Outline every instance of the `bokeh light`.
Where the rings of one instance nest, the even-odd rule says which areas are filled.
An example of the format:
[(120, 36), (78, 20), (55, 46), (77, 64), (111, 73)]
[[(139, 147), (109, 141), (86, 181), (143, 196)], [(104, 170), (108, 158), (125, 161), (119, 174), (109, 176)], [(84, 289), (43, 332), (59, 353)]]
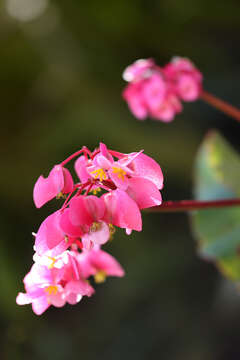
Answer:
[(6, 9), (9, 15), (14, 18), (20, 21), (24, 22), (31, 21), (43, 14), (46, 9), (48, 5), (48, 0), (6, 0)]

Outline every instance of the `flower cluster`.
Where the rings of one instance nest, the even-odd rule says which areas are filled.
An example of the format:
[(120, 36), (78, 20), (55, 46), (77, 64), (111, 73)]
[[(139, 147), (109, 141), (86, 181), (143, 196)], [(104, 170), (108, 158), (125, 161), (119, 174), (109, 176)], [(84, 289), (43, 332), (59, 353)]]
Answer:
[[(124, 271), (119, 263), (110, 255), (101, 249), (102, 245), (112, 238), (116, 227), (124, 228), (129, 235), (132, 230), (141, 231), (142, 227), (142, 222), (140, 210), (161, 204), (161, 195), (159, 191), (163, 186), (163, 176), (160, 166), (151, 158), (143, 153), (143, 151), (126, 154), (107, 149), (106, 144), (100, 143), (100, 147), (92, 152), (85, 147), (72, 155), (60, 164), (54, 166), (46, 179), (41, 175), (34, 186), (33, 197), (37, 209), (53, 198), (65, 198), (65, 201), (60, 209), (53, 213), (44, 220), (35, 236), (34, 254), (33, 258), (35, 262), (30, 271), (24, 278), (24, 282), (26, 293), (19, 293), (17, 299), (19, 305), (31, 303), (34, 312), (38, 315), (42, 314), (50, 305), (61, 307), (67, 303), (76, 304), (84, 295), (90, 296), (95, 292), (89, 279), (92, 275), (96, 282), (103, 282), (108, 275), (120, 277), (124, 275)], [(75, 157), (78, 157), (75, 163), (75, 171), (80, 181), (75, 185), (71, 173), (64, 166)]]
[(142, 120), (149, 116), (153, 118), (167, 122), (171, 121), (177, 113), (182, 112), (182, 107), (181, 100), (186, 101), (194, 101), (199, 97), (202, 89), (202, 75), (199, 70), (195, 68), (194, 64), (188, 58), (174, 57), (171, 62), (161, 68), (151, 59), (142, 59), (138, 60), (128, 67), (126, 69), (123, 74), (123, 78), (129, 83), (123, 92), (123, 97), (127, 102), (129, 107), (132, 112), (138, 119)]

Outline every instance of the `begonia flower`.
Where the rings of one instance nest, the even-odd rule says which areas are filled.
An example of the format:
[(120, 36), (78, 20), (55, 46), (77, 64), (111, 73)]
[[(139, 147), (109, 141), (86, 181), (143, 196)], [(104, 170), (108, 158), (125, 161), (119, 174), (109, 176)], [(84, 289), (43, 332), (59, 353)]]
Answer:
[(37, 208), (39, 208), (49, 201), (55, 197), (71, 192), (73, 189), (73, 182), (72, 177), (69, 171), (65, 168), (60, 165), (56, 165), (50, 172), (48, 177), (46, 179), (41, 175), (35, 184), (33, 192), (33, 196), (34, 202)]
[(139, 120), (143, 120), (148, 116), (154, 119), (166, 122), (172, 121), (176, 115), (182, 111), (182, 107), (181, 100), (188, 101), (194, 101), (200, 96), (202, 89), (202, 74), (188, 58), (174, 57), (172, 61), (162, 68), (156, 65), (152, 59), (142, 59), (137, 61), (128, 67), (123, 74), (123, 79), (129, 82), (122, 94), (132, 112)]
[[(78, 303), (83, 296), (91, 296), (94, 291), (88, 280), (92, 275), (97, 283), (104, 281), (107, 276), (124, 276), (124, 271), (120, 264), (112, 256), (101, 250), (101, 246), (111, 239), (117, 226), (124, 229), (129, 236), (132, 230), (142, 231), (142, 220), (140, 210), (161, 204), (161, 190), (163, 186), (163, 175), (160, 167), (155, 160), (144, 154), (142, 150), (130, 153), (123, 153), (108, 149), (105, 144), (101, 143), (93, 152), (85, 147), (71, 155), (60, 164), (55, 166), (46, 179), (41, 176), (37, 181), (34, 188), (34, 202), (38, 208), (54, 197), (63, 194), (68, 195), (60, 208), (45, 219), (40, 226), (35, 236), (34, 250), (36, 251), (33, 257), (35, 263), (24, 279), (26, 293), (19, 293), (17, 297), (17, 305), (31, 304), (34, 312), (40, 316), (50, 305), (61, 307), (67, 303), (72, 304)], [(142, 75), (147, 81), (154, 70), (154, 64), (152, 60), (144, 65), (135, 64), (137, 69), (129, 69), (135, 78), (134, 84), (138, 83)], [(146, 88), (145, 95), (151, 97), (151, 91), (156, 90), (156, 99), (149, 98), (149, 107), (155, 108), (156, 100), (161, 95), (164, 99), (165, 93), (161, 94), (161, 79), (157, 75), (151, 80), (153, 88)], [(70, 172), (63, 167), (71, 160), (79, 155), (75, 165), (75, 169), (80, 181), (74, 184)], [(148, 69), (148, 75), (143, 73)]]
[(78, 257), (79, 261), (79, 265), (80, 273), (85, 277), (94, 276), (96, 282), (100, 283), (104, 281), (107, 276), (111, 276), (122, 277), (125, 273), (122, 267), (116, 259), (112, 256), (106, 252), (100, 249), (100, 248), (96, 246), (90, 251), (81, 253)]
[[(33, 311), (38, 315), (40, 315), (51, 305), (58, 307), (64, 306), (67, 302), (71, 304), (75, 304), (81, 300), (84, 295), (90, 296), (93, 294), (94, 290), (84, 278), (81, 278), (78, 272), (77, 260), (69, 253), (67, 253), (68, 262), (59, 268), (54, 267), (49, 267), (35, 263), (33, 265), (29, 273), (24, 277), (24, 282), (26, 293), (19, 293), (16, 300), (18, 305), (32, 304)], [(73, 267), (72, 260), (76, 262), (74, 270)]]

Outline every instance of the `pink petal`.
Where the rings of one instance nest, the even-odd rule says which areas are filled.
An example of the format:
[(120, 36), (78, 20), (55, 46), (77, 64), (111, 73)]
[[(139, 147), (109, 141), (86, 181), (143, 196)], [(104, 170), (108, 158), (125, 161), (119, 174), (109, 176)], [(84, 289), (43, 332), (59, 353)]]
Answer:
[(43, 312), (47, 310), (50, 305), (47, 300), (46, 296), (43, 296), (33, 300), (32, 305), (33, 312), (37, 315), (41, 315)]
[(71, 293), (66, 296), (66, 300), (69, 304), (74, 305), (78, 303), (82, 298), (83, 297), (79, 294)]
[(16, 303), (19, 305), (21, 305), (30, 304), (32, 302), (32, 298), (26, 293), (22, 293), (20, 292), (17, 297), (16, 299)]
[(148, 113), (142, 94), (142, 87), (141, 83), (130, 83), (124, 90), (122, 94), (123, 98), (127, 101), (129, 107), (132, 112), (139, 120), (143, 120), (147, 117)]
[(137, 157), (136, 157), (132, 163), (131, 164), (132, 167), (135, 172), (135, 176), (140, 177), (142, 177), (148, 179), (154, 183), (159, 189), (163, 189), (163, 176), (162, 171), (160, 167), (157, 162), (150, 157), (142, 153)]
[(73, 191), (74, 187), (74, 184), (71, 174), (68, 169), (64, 168), (62, 168), (63, 170), (64, 182), (64, 186), (62, 190), (62, 191), (63, 194), (67, 194)]
[(94, 268), (96, 269), (95, 272), (101, 270), (105, 271), (107, 275), (114, 276), (122, 277), (125, 273), (122, 267), (116, 259), (112, 256), (106, 252), (101, 250), (92, 250), (89, 254), (89, 260)]
[(86, 295), (87, 296), (91, 296), (94, 292), (94, 290), (90, 284), (85, 280), (75, 280), (68, 282), (65, 287), (65, 291), (69, 293), (72, 293), (79, 294), (82, 296)]
[(60, 220), (59, 225), (63, 232), (69, 236), (74, 237), (81, 237), (83, 234), (83, 232), (80, 226), (76, 226), (71, 223), (69, 216), (69, 212), (70, 212), (69, 208), (68, 208), (64, 210), (64, 211), (60, 216)]
[(201, 88), (200, 87), (198, 83), (195, 79), (193, 75), (188, 74), (180, 75), (177, 86), (178, 92), (181, 98), (185, 101), (194, 101), (199, 97)]
[(135, 81), (145, 74), (145, 72), (150, 69), (155, 65), (154, 61), (151, 59), (139, 59), (129, 66), (127, 67), (123, 73), (123, 79), (128, 82)]
[(104, 195), (103, 196), (106, 206), (106, 211), (104, 216), (104, 220), (108, 223), (111, 223), (122, 228), (127, 228), (132, 229), (138, 231), (142, 231), (142, 225), (141, 214), (137, 205), (127, 194), (126, 192), (118, 189)]
[(130, 197), (136, 202), (140, 209), (142, 209), (154, 206), (160, 205), (162, 201), (161, 195), (156, 185), (151, 181), (147, 179), (139, 177), (134, 177), (130, 179), (129, 180), (129, 186), (126, 192), (127, 192)]
[(90, 250), (92, 247), (91, 243), (97, 244), (101, 245), (105, 243), (109, 240), (110, 235), (109, 228), (107, 224), (103, 222), (99, 222), (98, 224), (99, 228), (100, 229), (96, 230), (95, 231), (90, 228), (90, 231), (82, 236), (82, 242), (85, 249)]
[(47, 202), (55, 197), (60, 193), (64, 186), (64, 179), (63, 170), (62, 166), (58, 165), (56, 165), (50, 172), (48, 177), (46, 179), (42, 176), (40, 176), (35, 184), (33, 192), (33, 196), (34, 202), (37, 208), (39, 208)]
[(100, 142), (99, 147), (100, 153), (112, 163), (114, 161), (112, 156), (109, 152), (106, 145), (105, 144)]
[(162, 77), (159, 73), (154, 73), (150, 78), (145, 81), (142, 92), (142, 96), (144, 97), (145, 104), (146, 103), (150, 110), (155, 109), (160, 106), (164, 99), (166, 91), (166, 84)]
[(70, 220), (75, 226), (86, 225), (90, 225), (94, 222), (96, 221), (97, 222), (102, 219), (105, 209), (104, 203), (102, 199), (92, 195), (88, 196), (84, 196), (80, 195), (81, 196), (75, 197), (73, 198), (70, 203), (70, 209), (69, 216)]
[(36, 236), (35, 243), (36, 252), (40, 255), (42, 255), (49, 250), (54, 249), (53, 256), (57, 255), (64, 251), (68, 248), (68, 244), (66, 242), (65, 235), (59, 225), (60, 215), (61, 215), (59, 211), (57, 211), (46, 218), (40, 227), (38, 231)]
[(88, 172), (87, 169), (87, 165), (88, 167), (89, 163), (86, 159), (85, 156), (80, 156), (76, 161), (74, 166), (75, 168), (75, 170), (81, 182), (84, 183), (88, 181), (91, 177)]
[(58, 290), (57, 294), (53, 295), (55, 294), (48, 295), (47, 298), (48, 302), (50, 302), (53, 306), (57, 307), (61, 307), (65, 305), (66, 303), (66, 301), (63, 295), (63, 294), (62, 290), (60, 293)]
[(111, 168), (109, 169), (108, 173), (112, 181), (113, 181), (117, 188), (124, 190), (126, 190), (128, 186), (128, 182), (127, 171), (123, 167), (122, 168), (118, 162), (115, 162)]

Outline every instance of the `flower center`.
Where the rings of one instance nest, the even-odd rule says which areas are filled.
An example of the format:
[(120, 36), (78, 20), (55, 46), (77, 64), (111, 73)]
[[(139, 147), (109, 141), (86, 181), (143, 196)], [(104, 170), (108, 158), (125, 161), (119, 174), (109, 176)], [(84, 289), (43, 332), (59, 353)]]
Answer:
[(102, 270), (100, 270), (94, 275), (94, 279), (96, 283), (100, 283), (104, 282), (107, 276), (106, 272)]
[(113, 165), (112, 169), (114, 174), (117, 174), (118, 178), (124, 181), (124, 176), (126, 175), (126, 171), (121, 168), (117, 167), (114, 167)]
[(52, 269), (54, 267), (56, 260), (56, 258), (48, 256), (48, 258), (52, 261), (48, 266), (49, 269)]
[(56, 295), (58, 291), (58, 289), (56, 285), (51, 285), (47, 287), (43, 290), (47, 293), (49, 294), (47, 295)]
[(96, 188), (91, 191), (93, 194), (93, 195), (97, 195), (100, 191), (101, 192), (102, 189), (99, 187), (97, 188)]
[(92, 174), (94, 175), (94, 179), (99, 179), (100, 181), (107, 180), (107, 175), (105, 171), (101, 168), (97, 169), (93, 171), (91, 171), (91, 175)]
[(91, 232), (95, 232), (101, 230), (102, 226), (102, 223), (97, 222), (93, 222), (90, 229)]

